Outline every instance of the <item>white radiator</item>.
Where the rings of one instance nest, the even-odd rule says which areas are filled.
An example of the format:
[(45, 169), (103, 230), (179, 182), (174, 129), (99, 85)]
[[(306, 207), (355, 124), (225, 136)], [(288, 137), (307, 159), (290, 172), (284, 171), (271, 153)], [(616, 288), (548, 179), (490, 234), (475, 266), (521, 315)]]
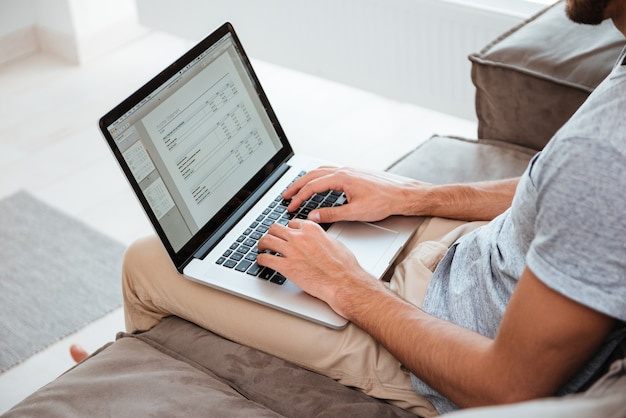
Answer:
[(143, 24), (195, 40), (199, 40), (225, 21), (231, 21), (237, 30), (249, 54), (254, 57), (371, 91), (393, 99), (404, 101), (469, 119), (474, 119), (474, 90), (470, 77), (470, 65), (466, 55), (479, 50), (503, 32), (521, 21), (522, 17), (493, 9), (475, 7), (470, 0), (233, 0), (180, 0), (174, 3), (169, 0), (138, 0), (139, 16)]

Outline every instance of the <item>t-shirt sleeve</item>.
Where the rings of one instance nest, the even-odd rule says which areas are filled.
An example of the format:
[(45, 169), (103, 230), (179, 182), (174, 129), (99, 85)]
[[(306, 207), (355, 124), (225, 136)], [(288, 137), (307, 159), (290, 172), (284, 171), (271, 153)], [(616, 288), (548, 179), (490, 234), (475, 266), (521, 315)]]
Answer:
[(558, 153), (545, 152), (535, 162), (529, 173), (537, 194), (537, 216), (535, 222), (535, 237), (530, 246), (527, 259), (528, 266), (539, 279), (551, 288), (580, 303), (626, 322), (626, 168), (624, 151), (611, 146), (608, 140), (605, 144), (595, 140), (573, 138), (567, 140), (569, 146), (561, 146)]

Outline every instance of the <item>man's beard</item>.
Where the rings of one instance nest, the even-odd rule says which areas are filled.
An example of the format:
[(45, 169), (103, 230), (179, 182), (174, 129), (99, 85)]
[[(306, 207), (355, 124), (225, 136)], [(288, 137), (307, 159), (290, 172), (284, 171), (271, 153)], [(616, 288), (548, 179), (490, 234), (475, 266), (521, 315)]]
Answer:
[(608, 5), (613, 0), (568, 0), (566, 4), (566, 12), (568, 17), (573, 21), (577, 23), (595, 25), (599, 25), (606, 18), (605, 11)]

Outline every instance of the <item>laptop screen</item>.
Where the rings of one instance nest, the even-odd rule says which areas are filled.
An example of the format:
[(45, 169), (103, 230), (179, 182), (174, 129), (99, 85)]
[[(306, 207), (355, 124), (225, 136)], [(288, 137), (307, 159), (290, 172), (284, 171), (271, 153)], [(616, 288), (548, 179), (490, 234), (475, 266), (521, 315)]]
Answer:
[(277, 165), (291, 155), (291, 150), (239, 42), (230, 25), (226, 24), (157, 76), (101, 120), (101, 128), (159, 233), (165, 237), (171, 253), (179, 253), (202, 228), (217, 229), (242, 201), (248, 197)]

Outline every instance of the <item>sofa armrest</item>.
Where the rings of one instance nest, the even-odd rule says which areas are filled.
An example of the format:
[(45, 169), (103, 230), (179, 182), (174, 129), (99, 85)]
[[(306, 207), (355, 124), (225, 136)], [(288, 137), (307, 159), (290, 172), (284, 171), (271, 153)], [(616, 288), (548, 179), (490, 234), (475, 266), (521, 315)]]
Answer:
[(522, 174), (531, 158), (536, 154), (536, 150), (500, 141), (482, 139), (478, 140), (472, 140), (456, 137), (433, 136), (414, 150), (401, 158), (389, 167), (387, 171), (433, 184), (461, 183), (517, 177)]

